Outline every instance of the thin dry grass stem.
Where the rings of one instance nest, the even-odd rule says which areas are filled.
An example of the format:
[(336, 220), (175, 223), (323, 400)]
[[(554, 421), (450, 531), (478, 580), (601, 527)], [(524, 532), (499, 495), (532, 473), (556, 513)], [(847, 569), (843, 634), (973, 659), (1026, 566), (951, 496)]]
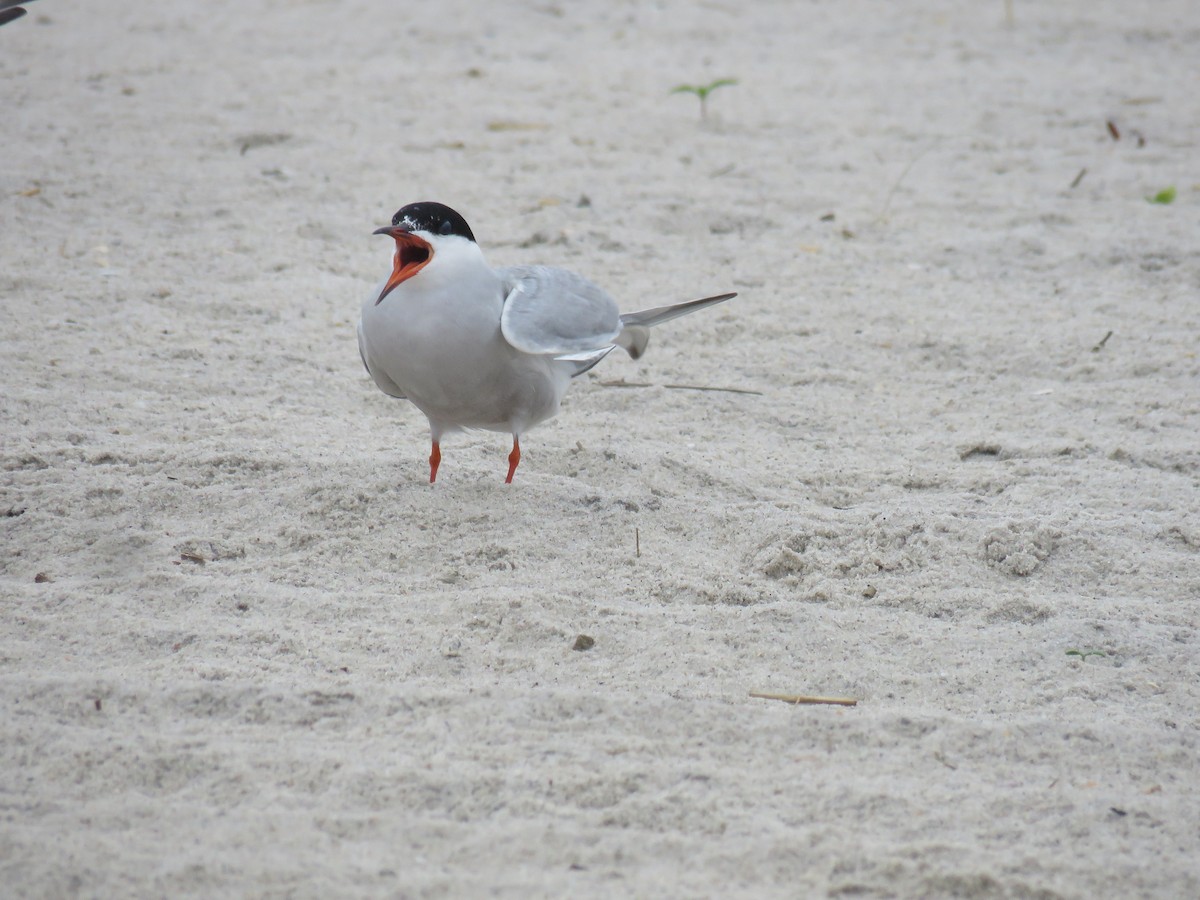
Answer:
[(718, 392), (724, 392), (749, 395), (762, 395), (761, 391), (747, 389), (724, 387), (677, 384), (667, 384), (663, 386), (668, 389), (688, 390)]
[(892, 186), (879, 213), (876, 218), (876, 222), (882, 221), (886, 216), (893, 198), (903, 181), (921, 158), (940, 144), (942, 140), (938, 139), (919, 152), (910, 160)]
[[(662, 386), (667, 389), (704, 391), (713, 392), (724, 392), (748, 395), (760, 395), (764, 392), (748, 389), (725, 387), (682, 384), (666, 384)], [(627, 388), (648, 388), (657, 386), (651, 383), (630, 382), (623, 379), (598, 382), (599, 386), (604, 387)]]
[(811, 696), (754, 692), (750, 692), (749, 696), (753, 698), (775, 700), (793, 704), (824, 705), (835, 705), (852, 707), (857, 705), (858, 700), (854, 698), (844, 698)]

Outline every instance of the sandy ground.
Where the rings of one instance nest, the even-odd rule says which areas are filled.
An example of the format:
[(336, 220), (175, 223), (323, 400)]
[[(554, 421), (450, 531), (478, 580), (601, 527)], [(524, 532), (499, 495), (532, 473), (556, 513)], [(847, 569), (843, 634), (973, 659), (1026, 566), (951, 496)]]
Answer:
[[(1002, 2), (580, 2), (383, 4), (310, 0), (44, 0), (0, 32), (2, 361), (0, 878), (5, 896), (739, 896), (1184, 897), (1200, 895), (1200, 168), (1200, 14), (1192, 1), (1015, 3), (1010, 25)], [(371, 385), (354, 346), (358, 303), (389, 266), (390, 243), (370, 233), (404, 202), (436, 198), (464, 212), (493, 264), (564, 264), (607, 286), (627, 310), (733, 288), (737, 301), (659, 329), (643, 361), (613, 357), (574, 385), (559, 419), (529, 434), (515, 484), (504, 486), (506, 438), (481, 432), (449, 439), (438, 485), (427, 484), (425, 419)], [(858, 707), (801, 707), (748, 697), (751, 691), (853, 696)], [(708, 121), (675, 84), (737, 77), (710, 98)], [(1174, 185), (1171, 205), (1145, 199)]]

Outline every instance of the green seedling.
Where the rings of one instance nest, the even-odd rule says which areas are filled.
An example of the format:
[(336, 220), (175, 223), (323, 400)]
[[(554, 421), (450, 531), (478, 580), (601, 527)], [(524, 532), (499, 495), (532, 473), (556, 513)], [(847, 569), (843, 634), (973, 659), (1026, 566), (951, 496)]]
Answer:
[(1146, 200), (1151, 203), (1167, 205), (1172, 203), (1176, 197), (1176, 187), (1170, 186), (1151, 196), (1146, 197)]
[(1097, 656), (1102, 658), (1106, 656), (1105, 652), (1093, 650), (1083, 651), (1076, 649), (1073, 649), (1066, 651), (1066, 655), (1079, 657), (1081, 661), (1085, 661), (1089, 656)]
[(706, 85), (680, 85), (672, 89), (671, 93), (692, 93), (698, 97), (700, 104), (700, 115), (701, 121), (706, 121), (707, 115), (707, 99), (710, 93), (723, 86), (732, 86), (737, 84), (736, 79), (724, 78), (713, 81)]

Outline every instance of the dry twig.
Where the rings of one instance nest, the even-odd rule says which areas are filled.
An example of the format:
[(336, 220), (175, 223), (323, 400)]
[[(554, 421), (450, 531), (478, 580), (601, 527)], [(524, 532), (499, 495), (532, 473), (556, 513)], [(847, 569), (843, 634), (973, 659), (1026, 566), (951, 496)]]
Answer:
[[(748, 395), (762, 395), (761, 391), (746, 389), (726, 387), (680, 384), (666, 384), (662, 386), (667, 389), (704, 391), (713, 392), (724, 392)], [(598, 382), (599, 386), (604, 387), (629, 388), (648, 388), (657, 386), (651, 383), (630, 382), (623, 379)]]
[(749, 696), (753, 698), (776, 700), (792, 704), (829, 705), (836, 705), (853, 707), (857, 705), (858, 700), (853, 698), (819, 697), (815, 696), (780, 694), (756, 692), (750, 692)]

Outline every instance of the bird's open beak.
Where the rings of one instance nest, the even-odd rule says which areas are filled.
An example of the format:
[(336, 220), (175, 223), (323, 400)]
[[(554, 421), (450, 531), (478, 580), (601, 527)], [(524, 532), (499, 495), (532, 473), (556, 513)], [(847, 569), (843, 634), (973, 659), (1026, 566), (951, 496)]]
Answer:
[(433, 250), (429, 243), (401, 227), (393, 226), (386, 226), (375, 230), (373, 234), (384, 234), (393, 238), (397, 244), (394, 256), (393, 271), (376, 301), (376, 306), (393, 290), (404, 281), (412, 277), (432, 259)]

